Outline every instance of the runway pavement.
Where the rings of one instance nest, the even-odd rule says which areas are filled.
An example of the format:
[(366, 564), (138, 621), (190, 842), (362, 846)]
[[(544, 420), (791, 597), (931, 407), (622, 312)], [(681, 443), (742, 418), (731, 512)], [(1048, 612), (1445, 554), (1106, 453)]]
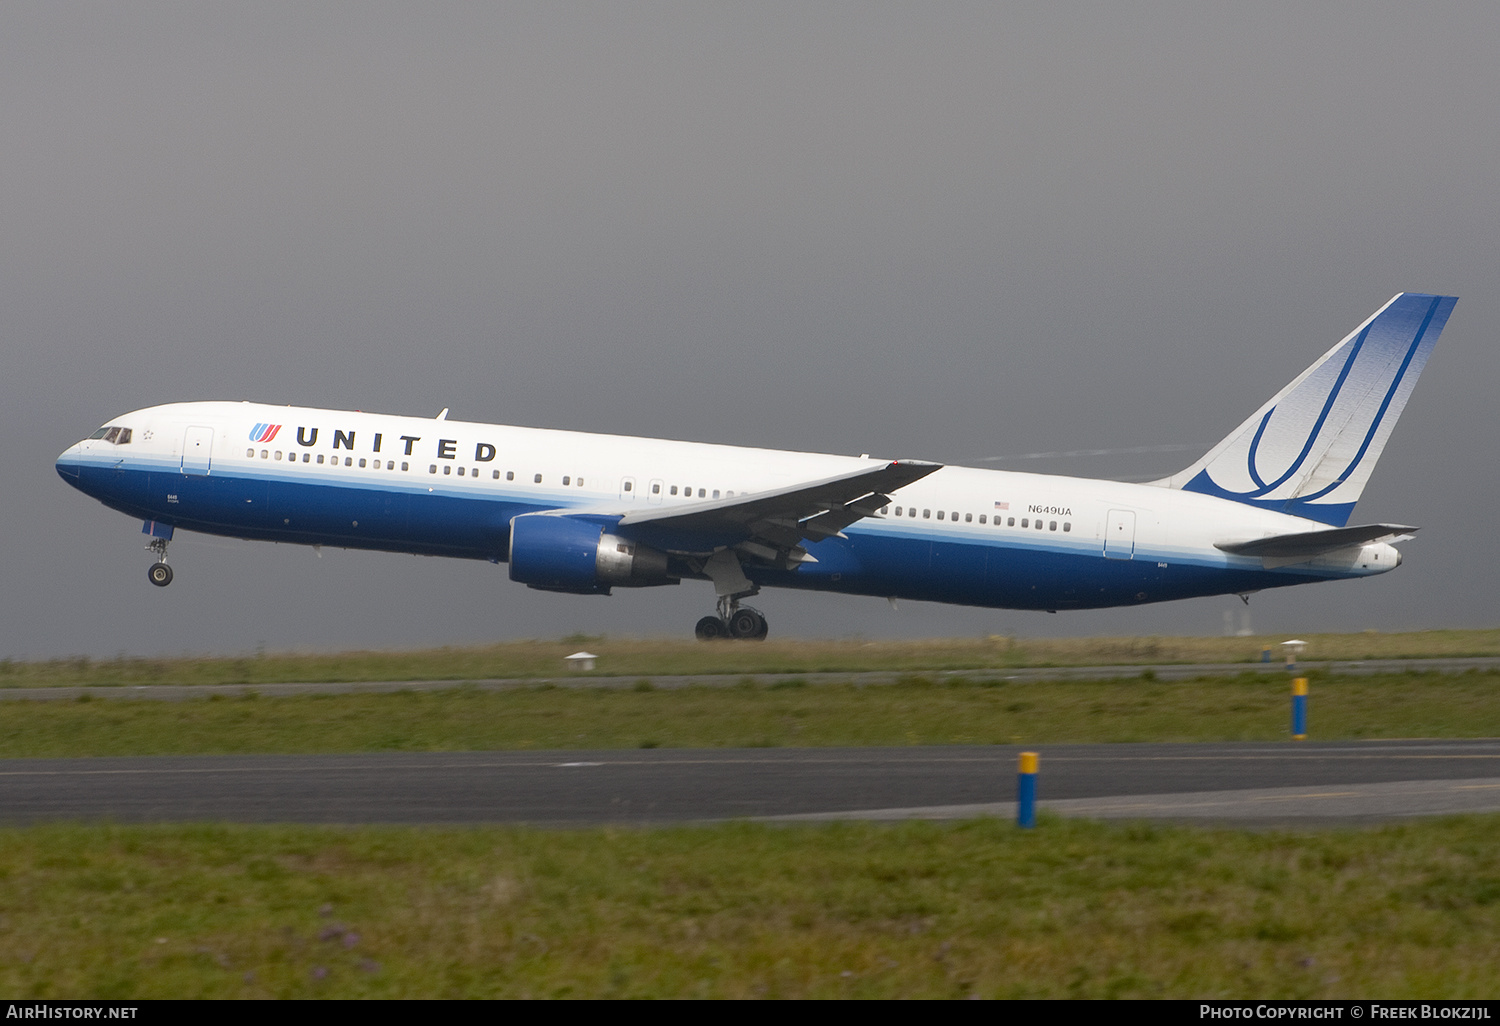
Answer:
[[(892, 748), (663, 750), (295, 755), (0, 760), (0, 822), (15, 824), (50, 820), (359, 823), (525, 823), (559, 825), (663, 823), (730, 819), (949, 818), (1011, 814), (1018, 747), (931, 747)], [(1066, 815), (1276, 823), (1346, 822), (1462, 811), (1500, 811), (1500, 740), (1412, 740), (1332, 743), (1041, 745), (1041, 807)]]

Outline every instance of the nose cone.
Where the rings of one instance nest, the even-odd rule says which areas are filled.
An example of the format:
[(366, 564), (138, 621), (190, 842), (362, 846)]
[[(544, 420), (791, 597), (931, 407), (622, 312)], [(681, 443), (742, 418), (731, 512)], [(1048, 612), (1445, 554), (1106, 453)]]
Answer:
[(74, 444), (62, 453), (58, 458), (55, 465), (58, 473), (64, 480), (71, 484), (76, 484), (79, 478), (82, 464), (81, 459), (81, 444)]

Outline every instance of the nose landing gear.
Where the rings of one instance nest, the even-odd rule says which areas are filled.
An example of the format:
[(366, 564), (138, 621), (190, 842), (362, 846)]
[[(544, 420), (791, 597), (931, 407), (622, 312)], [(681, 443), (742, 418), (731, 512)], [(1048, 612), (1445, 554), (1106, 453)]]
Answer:
[(156, 537), (145, 547), (156, 554), (157, 562), (148, 568), (148, 578), (152, 584), (158, 587), (165, 587), (173, 581), (173, 571), (166, 561), (167, 555), (167, 539)]
[(695, 636), (700, 640), (764, 640), (768, 634), (768, 625), (765, 617), (757, 610), (747, 606), (740, 606), (737, 600), (732, 597), (719, 598), (719, 615), (702, 617), (695, 626)]

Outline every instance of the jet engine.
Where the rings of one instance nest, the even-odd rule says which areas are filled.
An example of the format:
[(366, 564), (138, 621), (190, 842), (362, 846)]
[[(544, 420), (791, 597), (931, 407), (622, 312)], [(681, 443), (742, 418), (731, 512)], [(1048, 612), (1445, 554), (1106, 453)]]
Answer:
[(582, 594), (609, 594), (612, 586), (641, 587), (679, 583), (679, 578), (669, 575), (669, 554), (609, 533), (607, 523), (565, 515), (525, 514), (511, 520), (509, 577), (534, 589)]

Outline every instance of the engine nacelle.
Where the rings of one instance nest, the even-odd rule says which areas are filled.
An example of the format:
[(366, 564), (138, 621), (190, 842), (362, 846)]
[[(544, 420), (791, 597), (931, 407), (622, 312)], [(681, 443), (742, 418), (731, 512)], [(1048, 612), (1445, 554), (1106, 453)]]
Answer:
[(668, 574), (668, 554), (608, 533), (604, 524), (575, 517), (528, 513), (511, 521), (509, 572), (511, 579), (538, 589), (583, 594), (608, 594), (612, 586), (639, 587), (680, 583)]

